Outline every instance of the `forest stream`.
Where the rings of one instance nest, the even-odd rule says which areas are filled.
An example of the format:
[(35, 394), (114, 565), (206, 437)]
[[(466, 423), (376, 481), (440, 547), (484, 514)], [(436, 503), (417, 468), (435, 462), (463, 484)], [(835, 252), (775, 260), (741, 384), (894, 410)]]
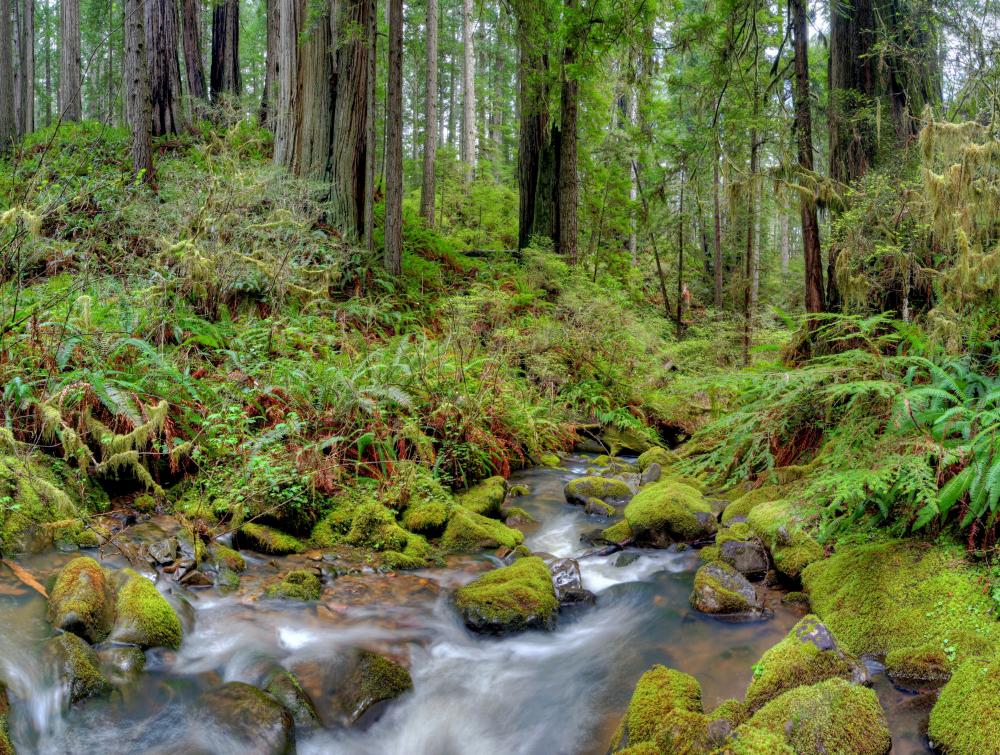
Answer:
[[(699, 555), (693, 548), (629, 549), (601, 557), (585, 541), (596, 522), (564, 501), (563, 485), (586, 470), (587, 456), (570, 456), (560, 468), (536, 468), (515, 473), (510, 481), (530, 490), (517, 503), (538, 521), (526, 528), (526, 544), (532, 551), (579, 559), (584, 587), (597, 595), (596, 605), (564, 609), (556, 629), (499, 638), (470, 634), (450, 604), (449, 592), (499, 562), (462, 556), (444, 568), (393, 574), (342, 574), (318, 552), (275, 559), (244, 552), (248, 567), (238, 591), (224, 596), (213, 587), (184, 589), (162, 574), (157, 584), (181, 615), (186, 633), (179, 651), (148, 650), (144, 672), (117, 684), (113, 695), (72, 706), (42, 648), (53, 632), (45, 618), (45, 600), (5, 568), (0, 579), (0, 654), (11, 695), (11, 735), (18, 752), (57, 753), (250, 753), (253, 731), (232, 732), (208, 725), (198, 711), (198, 695), (222, 682), (239, 681), (257, 685), (276, 664), (294, 671), (313, 698), (324, 693), (318, 668), (344, 648), (363, 646), (407, 660), (415, 689), (351, 728), (298, 729), (296, 736), (298, 753), (436, 754), (467, 753), (604, 753), (639, 676), (652, 664), (661, 663), (693, 675), (701, 682), (706, 711), (728, 697), (742, 698), (757, 658), (784, 637), (803, 612), (781, 602), (781, 593), (768, 590), (765, 601), (774, 616), (761, 622), (729, 623), (696, 613), (688, 603)], [(921, 712), (910, 693), (895, 688), (877, 666), (872, 666), (875, 688), (886, 710), (896, 755), (930, 751), (920, 731)], [(289, 567), (311, 562), (325, 573), (322, 600), (313, 604), (257, 599), (260, 582)], [(21, 560), (20, 565), (43, 583), (75, 555), (50, 550)], [(180, 526), (168, 517), (155, 517), (125, 530), (132, 542), (154, 541), (176, 533)], [(107, 565), (127, 566), (122, 558), (106, 553)]]

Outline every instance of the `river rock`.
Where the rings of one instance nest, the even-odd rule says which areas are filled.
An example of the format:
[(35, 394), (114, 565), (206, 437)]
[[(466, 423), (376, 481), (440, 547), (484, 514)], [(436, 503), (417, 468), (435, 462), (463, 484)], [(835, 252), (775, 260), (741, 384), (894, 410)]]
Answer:
[(639, 483), (643, 486), (656, 482), (660, 479), (662, 472), (662, 468), (660, 464), (656, 462), (651, 462), (641, 473)]
[(727, 564), (716, 562), (712, 562), (702, 566), (696, 573), (691, 601), (692, 606), (702, 613), (714, 614), (750, 616), (758, 615), (763, 611), (763, 606), (753, 586), (743, 575)]
[(369, 725), (384, 712), (389, 702), (412, 690), (412, 678), (404, 666), (389, 657), (365, 650), (352, 649), (335, 655), (326, 654), (321, 658), (311, 658), (294, 666), (292, 671), (304, 691), (315, 704), (321, 720), (325, 726)]
[(723, 542), (719, 548), (719, 560), (731, 566), (749, 579), (762, 579), (769, 570), (769, 562), (767, 552), (763, 545), (757, 541), (728, 540)]
[(182, 628), (180, 620), (170, 603), (163, 597), (151, 581), (129, 569), (124, 569), (117, 578), (122, 580), (116, 600), (117, 615), (111, 635), (112, 640), (119, 643), (133, 644), (145, 649), (153, 647), (179, 648), (182, 637)]
[(548, 565), (551, 572), (556, 595), (561, 605), (586, 604), (595, 602), (596, 598), (593, 593), (583, 588), (581, 571), (577, 560), (569, 558), (562, 558), (551, 561)]
[(321, 580), (312, 570), (303, 569), (291, 571), (284, 576), (281, 581), (268, 586), (265, 592), (265, 598), (295, 600), (308, 602), (319, 600), (321, 593)]
[(691, 486), (668, 477), (641, 490), (626, 506), (624, 516), (631, 536), (640, 544), (663, 547), (673, 542), (693, 542), (706, 539), (716, 533), (718, 525), (715, 517), (700, 491)]
[(71, 704), (88, 698), (106, 694), (112, 687), (100, 670), (100, 661), (96, 653), (88, 644), (73, 633), (65, 632), (50, 640), (48, 647), (49, 652), (54, 661), (58, 675), (69, 692)]
[(559, 604), (549, 569), (540, 557), (523, 557), (508, 566), (488, 572), (456, 591), (454, 598), (455, 605), (467, 626), (474, 631), (497, 634), (528, 629), (553, 629)]
[(49, 598), (48, 618), (53, 627), (73, 633), (91, 642), (98, 642), (106, 638), (111, 628), (114, 616), (111, 590), (104, 571), (94, 559), (87, 557), (79, 557), (69, 562), (59, 573)]
[(144, 671), (146, 660), (145, 655), (141, 649), (135, 646), (106, 646), (100, 648), (96, 651), (101, 663), (102, 669), (113, 683), (117, 685), (124, 684), (137, 678)]
[(570, 481), (564, 488), (564, 496), (569, 503), (578, 505), (586, 506), (589, 500), (595, 498), (605, 502), (610, 501), (623, 501), (631, 497), (632, 492), (627, 483), (621, 480), (594, 476), (583, 476)]
[(597, 498), (589, 498), (584, 506), (584, 510), (587, 515), (607, 517), (613, 517), (616, 513), (616, 508)]
[(178, 540), (172, 536), (153, 543), (149, 544), (147, 551), (152, 562), (158, 565), (165, 565), (171, 563), (176, 560), (178, 552)]
[(197, 702), (198, 713), (212, 726), (220, 728), (242, 755), (288, 755), (294, 752), (295, 744), (293, 719), (291, 714), (271, 695), (248, 684), (240, 682), (230, 682), (201, 695)]
[(457, 496), (458, 503), (464, 507), (480, 515), (495, 519), (500, 518), (502, 505), (505, 499), (508, 487), (507, 482), (502, 476), (493, 476)]
[(313, 702), (294, 675), (284, 669), (280, 669), (271, 675), (264, 689), (281, 703), (291, 714), (296, 726), (309, 727), (318, 725), (320, 721), (318, 713)]

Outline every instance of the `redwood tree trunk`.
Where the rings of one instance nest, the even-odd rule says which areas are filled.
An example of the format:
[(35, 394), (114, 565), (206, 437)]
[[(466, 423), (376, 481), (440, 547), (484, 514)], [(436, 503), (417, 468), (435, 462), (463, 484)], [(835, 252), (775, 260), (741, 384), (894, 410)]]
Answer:
[(265, 75), (259, 116), (260, 124), (273, 132), (274, 126), (274, 118), (273, 113), (277, 92), (278, 67), (277, 62), (280, 27), (279, 10), (280, 6), (278, 0), (265, 0), (266, 28), (266, 48)]
[(433, 227), (435, 218), (435, 180), (437, 137), (437, 106), (438, 86), (437, 82), (438, 64), (438, 0), (428, 0), (427, 5), (426, 34), (427, 56), (427, 76), (426, 80), (423, 167), (421, 194), (421, 215), (426, 221), (429, 227)]
[(295, 167), (296, 152), (301, 126), (301, 88), (298, 74), (299, 64), (299, 37), (302, 27), (305, 10), (304, 0), (275, 0), (279, 25), (275, 48), (274, 112), (268, 116), (274, 133), (273, 161), (291, 171)]
[[(804, 171), (813, 172), (812, 129), (809, 89), (808, 50), (806, 0), (790, 0), (795, 56), (795, 72), (794, 105), (799, 167)], [(805, 301), (806, 311), (811, 314), (823, 311), (824, 303), (822, 257), (816, 206), (815, 201), (809, 198), (801, 198), (801, 218), (805, 272)]]
[(210, 89), (213, 102), (217, 102), (223, 95), (238, 97), (242, 94), (242, 84), (239, 60), (239, 0), (222, 0), (214, 5), (212, 29), (212, 52), (210, 78)]
[(60, 61), (59, 94), (60, 114), (63, 120), (72, 121), (79, 121), (82, 116), (81, 83), (81, 48), (79, 0), (60, 0)]
[[(561, 122), (559, 150), (558, 251), (572, 264), (577, 263), (578, 245), (578, 140), (577, 136), (579, 95), (579, 85), (574, 68), (577, 57), (577, 39), (579, 32), (573, 23), (563, 53), (561, 100)], [(571, 16), (578, 10), (578, 0), (566, 0), (567, 13)]]
[(392, 275), (399, 275), (402, 271), (402, 246), (403, 142), (402, 138), (403, 120), (402, 74), (403, 54), (403, 17), (402, 0), (388, 0), (388, 26), (389, 38), (387, 84), (385, 185), (386, 189), (384, 262), (387, 272)]
[(201, 0), (181, 0), (182, 14), (182, 43), (184, 54), (186, 78), (189, 96), (202, 101), (207, 98), (207, 92), (205, 79), (201, 46), (200, 25)]
[(716, 145), (716, 152), (713, 169), (713, 189), (714, 223), (713, 275), (713, 283), (714, 305), (716, 309), (721, 311), (723, 304), (723, 276), (722, 253), (722, 231), (721, 202), (720, 198), (721, 190), (719, 170), (719, 162), (718, 145)]
[(328, 180), (334, 97), (332, 73), (333, 58), (331, 52), (332, 40), (336, 38), (336, 14), (328, 12), (324, 16), (307, 19), (307, 28), (300, 36), (299, 62), (300, 70), (299, 74), (301, 101), (301, 126), (299, 130), (299, 142), (296, 147), (295, 173), (318, 180)]
[(475, 70), (475, 60), (473, 30), (473, 0), (463, 0), (463, 92), (462, 145), (462, 159), (465, 166), (465, 181), (471, 181), (474, 175), (476, 158), (476, 139)]
[(17, 43), (17, 74), (15, 78), (15, 106), (18, 134), (23, 135), (33, 131), (35, 127), (34, 112), (34, 78), (35, 64), (34, 41), (34, 0), (15, 0), (18, 11), (16, 35)]
[(125, 0), (124, 39), (125, 46), (124, 79), (126, 115), (131, 132), (131, 146), (133, 170), (151, 185), (155, 182), (152, 158), (151, 128), (152, 124), (152, 107), (150, 97), (150, 85), (144, 26), (143, 0)]
[(178, 56), (178, 31), (176, 7), (173, 0), (144, 0), (144, 17), (147, 58), (149, 67), (153, 136), (179, 133), (183, 126), (180, 109), (181, 83)]
[(10, 150), (16, 137), (15, 99), (14, 95), (12, 35), (10, 0), (0, 0), (0, 152), (6, 152)]

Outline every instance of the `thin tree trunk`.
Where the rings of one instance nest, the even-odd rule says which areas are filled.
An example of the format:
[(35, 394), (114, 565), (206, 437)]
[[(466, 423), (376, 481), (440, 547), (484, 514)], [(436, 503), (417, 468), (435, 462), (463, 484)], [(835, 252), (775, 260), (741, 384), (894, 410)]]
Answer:
[(212, 102), (218, 102), (222, 96), (240, 97), (242, 91), (242, 82), (239, 59), (239, 0), (220, 0), (213, 7), (212, 38), (212, 52), (210, 78), (210, 87)]
[(716, 310), (721, 311), (723, 304), (722, 233), (722, 216), (720, 195), (721, 191), (718, 145), (716, 145), (716, 151), (713, 169), (713, 194), (714, 216), (713, 284), (714, 304)]
[(465, 166), (465, 180), (470, 183), (475, 173), (476, 151), (476, 134), (475, 69), (473, 0), (463, 0), (463, 104), (462, 135), (462, 159)]
[(149, 75), (144, 27), (144, 15), (143, 0), (125, 0), (124, 39), (125, 47), (124, 72), (126, 113), (128, 124), (131, 130), (131, 146), (133, 171), (149, 184), (155, 184), (151, 139), (152, 111)]
[(683, 334), (684, 270), (684, 203), (685, 177), (682, 170), (679, 193), (678, 216), (678, 260), (676, 318), (676, 336), (678, 340), (682, 338)]
[(744, 314), (743, 359), (744, 365), (750, 365), (750, 352), (752, 340), (753, 320), (755, 312), (756, 298), (753, 281), (755, 273), (754, 262), (756, 251), (756, 231), (757, 217), (756, 188), (759, 147), (756, 130), (752, 129), (750, 135), (750, 150), (749, 185), (747, 195), (747, 219), (744, 280)]
[(174, 0), (145, 0), (145, 12), (144, 16), (147, 58), (149, 66), (153, 132), (154, 136), (179, 133), (182, 128), (180, 105), (180, 74), (178, 58), (178, 39), (177, 16)]
[(60, 61), (59, 94), (60, 116), (64, 121), (79, 121), (82, 116), (81, 81), (81, 53), (79, 0), (60, 0)]
[(780, 247), (781, 271), (782, 275), (787, 275), (789, 269), (790, 257), (790, 237), (789, 228), (788, 205), (786, 200), (783, 197), (779, 205), (779, 225)]
[(200, 34), (200, 18), (201, 9), (200, 0), (181, 0), (182, 12), (182, 43), (184, 54), (186, 77), (189, 95), (196, 100), (203, 101), (207, 98), (207, 94), (203, 63)]
[[(558, 252), (572, 264), (577, 263), (578, 247), (578, 218), (577, 213), (579, 198), (578, 173), (578, 141), (577, 137), (579, 94), (579, 83), (575, 73), (577, 34), (572, 32), (563, 52), (561, 103), (561, 125), (559, 149), (559, 232)], [(573, 15), (578, 7), (578, 0), (565, 0), (568, 14)]]
[[(630, 182), (629, 195), (630, 203), (628, 249), (633, 267), (638, 266), (637, 222), (635, 205), (637, 198), (637, 175), (630, 165)], [(638, 106), (638, 94), (634, 86), (630, 86), (629, 90), (628, 115), (630, 125), (634, 128), (637, 120)]]
[(52, 107), (53, 101), (51, 67), (51, 39), (50, 35), (51, 21), (51, 7), (46, 3), (45, 21), (44, 28), (45, 32), (44, 41), (45, 48), (44, 63), (44, 71), (45, 79), (44, 83), (45, 91), (45, 127), (50, 126), (52, 119)]
[(427, 57), (427, 76), (426, 81), (423, 168), (421, 195), (421, 215), (430, 227), (434, 227), (435, 211), (435, 180), (437, 137), (437, 107), (438, 85), (437, 81), (438, 63), (438, 0), (428, 0), (427, 5), (426, 35)]
[[(794, 37), (795, 69), (794, 105), (799, 167), (810, 174), (813, 170), (812, 125), (810, 107), (806, 0), (789, 0), (791, 5), (792, 28)], [(822, 257), (816, 206), (813, 200), (802, 197), (800, 206), (805, 270), (805, 305), (807, 313), (814, 314), (823, 311), (824, 303)], [(816, 323), (814, 318), (810, 323), (810, 327), (814, 327)]]
[(367, 77), (365, 94), (367, 107), (365, 122), (365, 160), (364, 164), (365, 176), (363, 218), (363, 244), (369, 252), (374, 252), (374, 221), (376, 158), (376, 63), (378, 55), (377, 14), (374, 8), (368, 20), (366, 69)]
[(35, 128), (34, 97), (35, 52), (34, 48), (35, 20), (34, 0), (14, 0), (19, 8), (17, 36), (18, 52), (18, 69), (16, 97), (17, 123), (18, 133), (22, 135), (32, 132)]
[(289, 170), (293, 170), (296, 163), (296, 152), (301, 126), (301, 87), (298, 73), (299, 65), (299, 37), (302, 27), (305, 5), (304, 0), (274, 0), (277, 12), (279, 26), (275, 48), (275, 98), (275, 109), (268, 117), (274, 133), (273, 161)]
[(388, 26), (388, 55), (386, 127), (386, 170), (385, 174), (386, 192), (384, 262), (387, 272), (392, 275), (400, 275), (402, 271), (402, 243), (403, 145), (402, 140), (403, 118), (402, 68), (403, 62), (403, 17), (402, 0), (388, 0), (389, 21)]
[(273, 132), (274, 128), (274, 117), (273, 113), (277, 94), (278, 63), (278, 43), (280, 30), (279, 11), (280, 3), (276, 0), (264, 0), (265, 4), (266, 24), (266, 54), (264, 83), (259, 114), (260, 124)]

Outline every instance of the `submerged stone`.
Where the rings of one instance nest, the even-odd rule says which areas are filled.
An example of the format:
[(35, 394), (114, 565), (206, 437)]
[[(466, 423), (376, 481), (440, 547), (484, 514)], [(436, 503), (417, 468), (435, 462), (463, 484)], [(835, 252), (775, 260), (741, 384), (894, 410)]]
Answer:
[(318, 713), (312, 700), (304, 690), (296, 677), (286, 669), (280, 669), (272, 674), (265, 687), (265, 691), (274, 697), (291, 714), (296, 726), (309, 727), (319, 725), (320, 721)]
[(100, 670), (100, 661), (95, 651), (83, 640), (73, 633), (65, 632), (49, 641), (48, 649), (55, 663), (58, 675), (69, 692), (70, 702), (75, 703), (85, 699), (106, 694), (112, 687)]
[(219, 727), (238, 749), (244, 755), (291, 755), (295, 748), (294, 728), (292, 715), (271, 695), (248, 684), (240, 682), (229, 682), (200, 696), (197, 702), (197, 711), (207, 722), (209, 726)]
[(549, 569), (541, 558), (532, 556), (519, 559), (512, 564), (486, 573), (458, 590), (454, 597), (455, 604), (466, 625), (475, 632), (500, 633), (530, 629), (553, 629), (559, 604)]
[(104, 571), (94, 559), (87, 557), (79, 557), (71, 561), (60, 571), (49, 597), (48, 619), (55, 628), (73, 633), (91, 642), (100, 642), (108, 636), (114, 617), (111, 590)]
[(268, 586), (264, 594), (265, 598), (278, 599), (296, 600), (306, 602), (319, 600), (321, 592), (321, 580), (314, 572), (304, 569), (289, 571), (280, 582)]

